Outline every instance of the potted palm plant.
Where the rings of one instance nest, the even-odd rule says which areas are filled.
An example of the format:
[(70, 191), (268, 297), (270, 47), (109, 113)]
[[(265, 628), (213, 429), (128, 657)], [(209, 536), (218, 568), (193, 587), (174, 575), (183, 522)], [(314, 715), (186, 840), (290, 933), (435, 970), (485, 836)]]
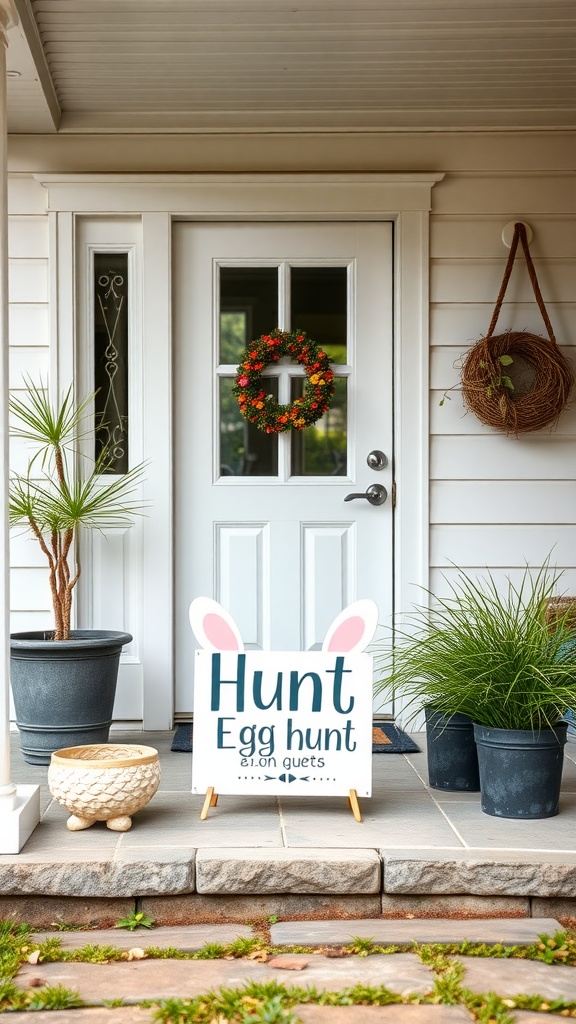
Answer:
[(9, 509), (11, 527), (23, 527), (38, 544), (46, 560), (54, 617), (53, 630), (11, 634), (11, 681), (23, 756), (31, 764), (49, 764), (52, 751), (69, 746), (108, 741), (120, 656), (123, 646), (133, 640), (129, 632), (71, 629), (73, 593), (81, 573), (80, 552), (82, 531), (126, 525), (143, 506), (132, 497), (144, 471), (141, 464), (122, 476), (106, 476), (109, 460), (105, 450), (97, 460), (90, 460), (88, 473), (80, 473), (86, 458), (80, 455), (81, 438), (86, 434), (86, 417), (93, 404), (93, 395), (76, 404), (71, 386), (61, 398), (52, 403), (46, 388), (27, 379), (25, 397), (13, 396), (10, 401), (11, 433), (31, 444), (32, 452), (25, 474), (11, 474)]
[(489, 572), (485, 580), (475, 581), (460, 572), (446, 599), (431, 596), (431, 609), (420, 607), (397, 634), (394, 649), (380, 658), (382, 676), (377, 692), (401, 689), (414, 708), (424, 706), (435, 723), (436, 737), (444, 735), (448, 745), (452, 737), (446, 725), (455, 716), (466, 716), (472, 723), (478, 754), (482, 810), (491, 815), (519, 818), (537, 818), (557, 815), (566, 731), (565, 713), (576, 706), (576, 627), (569, 614), (559, 615), (551, 632), (545, 617), (546, 606), (560, 578), (546, 566), (534, 572), (527, 568), (517, 586), (509, 578), (501, 589)]

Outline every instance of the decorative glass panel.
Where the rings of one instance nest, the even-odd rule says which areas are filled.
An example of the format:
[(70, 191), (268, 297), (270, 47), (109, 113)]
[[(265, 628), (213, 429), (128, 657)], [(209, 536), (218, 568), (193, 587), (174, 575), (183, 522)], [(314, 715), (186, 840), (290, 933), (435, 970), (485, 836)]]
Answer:
[(103, 459), (102, 473), (121, 474), (128, 471), (128, 253), (96, 253), (94, 257), (94, 287), (95, 303), (94, 326), (94, 374), (96, 395), (95, 400), (95, 459)]
[(278, 267), (221, 267), (220, 272), (220, 337), (219, 360), (220, 364), (238, 364), (248, 343), (278, 326)]
[(291, 286), (291, 328), (304, 330), (309, 336), (327, 352), (332, 362), (340, 364), (347, 364), (347, 267), (292, 267), (290, 272)]
[[(277, 436), (264, 433), (241, 416), (237, 401), (231, 390), (234, 383), (234, 378), (221, 378), (219, 382), (220, 400), (220, 476), (276, 476), (278, 472), (278, 447)], [(278, 378), (268, 377), (264, 381), (265, 389), (278, 400)]]
[[(290, 435), (291, 440), (292, 476), (333, 476), (346, 475), (347, 469), (347, 378), (335, 377), (335, 391), (330, 408), (316, 423), (301, 431), (292, 431)], [(305, 378), (291, 378), (291, 402), (302, 395), (305, 383)]]

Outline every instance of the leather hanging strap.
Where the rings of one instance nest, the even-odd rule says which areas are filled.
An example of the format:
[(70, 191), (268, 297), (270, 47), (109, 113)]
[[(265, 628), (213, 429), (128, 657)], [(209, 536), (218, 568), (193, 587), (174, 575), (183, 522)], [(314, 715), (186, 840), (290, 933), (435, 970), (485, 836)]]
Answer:
[(486, 337), (489, 338), (493, 336), (513, 267), (519, 242), (521, 242), (530, 280), (539, 309), (547, 329), (550, 340), (555, 344), (556, 340), (551, 324), (540, 290), (535, 269), (530, 255), (525, 225), (521, 222), (514, 224), (514, 233), (506, 266), (500, 290)]

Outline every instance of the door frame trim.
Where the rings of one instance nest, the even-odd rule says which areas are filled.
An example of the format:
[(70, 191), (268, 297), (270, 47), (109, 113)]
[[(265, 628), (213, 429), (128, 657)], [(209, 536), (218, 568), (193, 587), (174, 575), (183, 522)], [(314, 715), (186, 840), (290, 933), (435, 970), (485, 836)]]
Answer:
[[(312, 174), (191, 175), (39, 174), (32, 175), (47, 191), (47, 207), (53, 238), (50, 272), (56, 310), (51, 321), (74, 320), (69, 255), (74, 243), (74, 215), (94, 215), (113, 220), (115, 215), (138, 215), (142, 224), (142, 346), (144, 371), (141, 422), (143, 456), (150, 460), (145, 488), (151, 508), (144, 524), (142, 582), (145, 595), (142, 620), (142, 653), (144, 665), (144, 729), (165, 729), (171, 726), (173, 703), (173, 650), (172, 605), (173, 555), (172, 499), (172, 309), (171, 232), (172, 220), (335, 220), (386, 220), (394, 222), (394, 311), (395, 477), (397, 497), (394, 538), (394, 604), (397, 609), (409, 609), (414, 603), (417, 589), (429, 586), (429, 224), (433, 186), (444, 178), (443, 173), (367, 174)], [(62, 368), (77, 365), (72, 330), (52, 337), (52, 365)], [(69, 238), (71, 245), (58, 246), (58, 228)]]

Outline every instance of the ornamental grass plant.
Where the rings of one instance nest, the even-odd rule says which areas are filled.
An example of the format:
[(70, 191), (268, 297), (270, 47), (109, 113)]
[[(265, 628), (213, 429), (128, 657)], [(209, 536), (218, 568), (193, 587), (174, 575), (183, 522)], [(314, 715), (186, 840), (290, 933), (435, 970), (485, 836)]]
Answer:
[(557, 586), (560, 575), (547, 565), (537, 570), (527, 567), (518, 586), (508, 577), (501, 588), (491, 574), (480, 580), (473, 580), (460, 571), (455, 581), (448, 580), (449, 596), (441, 599), (428, 591), (431, 607), (419, 606), (394, 633), (393, 650), (375, 654), (375, 664), (381, 676), (375, 692), (388, 696), (401, 692), (414, 716), (424, 705), (448, 716), (458, 713), (469, 716), (475, 723), (492, 728), (536, 731), (556, 725), (568, 711), (576, 707), (576, 626), (569, 612), (557, 616), (552, 627), (545, 620), (547, 604)]

